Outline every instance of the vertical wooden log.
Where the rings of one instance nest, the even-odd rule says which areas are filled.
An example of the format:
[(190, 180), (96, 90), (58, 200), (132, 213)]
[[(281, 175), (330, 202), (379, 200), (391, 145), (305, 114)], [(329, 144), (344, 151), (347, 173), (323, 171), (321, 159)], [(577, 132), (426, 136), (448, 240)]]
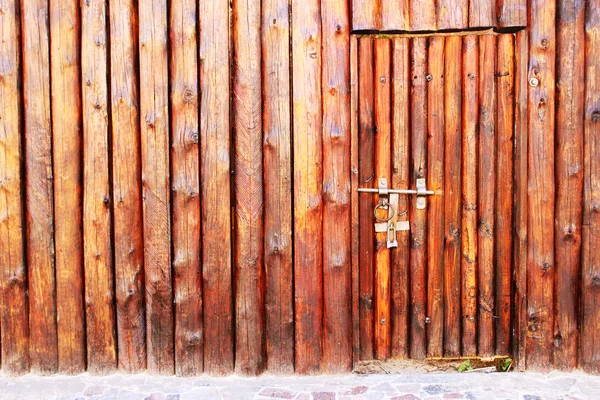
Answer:
[(428, 83), (428, 135), (427, 139), (428, 151), (428, 163), (427, 186), (429, 190), (435, 191), (436, 195), (429, 198), (428, 221), (428, 242), (427, 265), (428, 282), (427, 291), (427, 315), (430, 319), (427, 329), (427, 355), (431, 358), (443, 357), (443, 335), (445, 302), (444, 301), (444, 234), (445, 228), (444, 205), (445, 201), (444, 182), (444, 149), (445, 127), (444, 108), (445, 52), (445, 37), (431, 37), (429, 41), (428, 57), (429, 61), (427, 79)]
[(229, 2), (225, 0), (203, 0), (199, 2), (200, 34), (199, 58), (200, 66), (201, 113), (200, 130), (201, 156), (202, 220), (202, 269), (204, 304), (204, 368), (207, 373), (220, 375), (232, 372), (234, 367), (233, 348), (233, 298), (231, 280), (231, 226), (230, 171), (230, 132), (229, 91), (230, 85), (229, 62)]
[(462, 286), (461, 304), (462, 310), (462, 355), (466, 357), (472, 357), (477, 355), (477, 286), (478, 214), (477, 209), (478, 205), (477, 184), (479, 100), (479, 36), (466, 36), (463, 43), (463, 55), (462, 80), (463, 84), (462, 115), (462, 227), (461, 231), (462, 247), (462, 259), (461, 264)]
[(111, 240), (111, 213), (108, 128), (109, 120), (108, 110), (107, 37), (106, 1), (102, 0), (94, 0), (82, 6), (82, 77), (84, 85), (82, 96), (84, 137), (83, 144), (84, 176), (84, 218), (83, 222), (87, 348), (88, 368), (92, 373), (105, 374), (114, 371), (117, 366), (117, 352), (115, 340), (115, 315), (113, 305), (113, 264)]
[(264, 220), (265, 302), (267, 371), (284, 374), (293, 372), (294, 360), (293, 292), (292, 235), (292, 195), (291, 144), (290, 69), (289, 42), (290, 28), (289, 5), (288, 0), (263, 0), (262, 5), (262, 49), (263, 71), (262, 79), (263, 101), (264, 199), (265, 203)]
[(496, 306), (496, 342), (495, 355), (511, 355), (510, 347), (512, 312), (512, 280), (513, 217), (514, 181), (514, 164), (513, 159), (514, 143), (514, 36), (510, 34), (498, 35), (497, 84), (497, 120), (496, 124), (497, 156), (496, 180), (495, 233)]
[(390, 0), (354, 0), (352, 3), (352, 30), (377, 30), (381, 29), (381, 25), (382, 11), (381, 13), (382, 2), (386, 2)]
[[(390, 187), (398, 189), (411, 189), (410, 173), (410, 38), (395, 38), (392, 43), (392, 174)], [(409, 303), (410, 231), (399, 231), (397, 233), (398, 249), (392, 249), (391, 276), (391, 357), (409, 358)], [(408, 221), (409, 196), (400, 196), (397, 213), (399, 221)]]
[(115, 287), (119, 369), (131, 373), (142, 372), (146, 367), (146, 337), (143, 258), (143, 220), (141, 188), (140, 133), (137, 60), (137, 9), (133, 0), (112, 0), (110, 6), (110, 21), (111, 89), (112, 177), (113, 195)]
[(410, 30), (409, 11), (409, 2), (404, 0), (380, 0), (381, 2), (380, 8), (381, 22), (381, 30), (399, 30), (406, 31)]
[(260, 7), (245, 1), (234, 0), (233, 5), (233, 42), (235, 57), (235, 69), (233, 93), (235, 127), (234, 131), (235, 143), (235, 241), (234, 266), (236, 317), (236, 373), (256, 375), (265, 369), (264, 323), (263, 226), (264, 207), (263, 200), (263, 179), (261, 70)]
[(555, 64), (556, 56), (555, 27), (556, 5), (554, 1), (532, 0), (530, 12), (529, 105), (529, 142), (528, 229), (529, 233), (528, 244), (527, 288), (528, 312), (527, 367), (533, 370), (547, 370), (552, 366), (554, 318), (554, 277), (555, 273), (554, 256), (555, 167), (554, 162), (555, 142), (554, 138), (555, 120)]
[[(391, 70), (391, 40), (386, 38), (375, 40), (374, 45), (375, 62), (374, 67), (374, 100), (375, 142), (374, 146), (375, 154), (375, 180), (376, 184), (381, 179), (386, 179), (389, 187), (391, 180)], [(375, 234), (374, 262), (375, 276), (374, 302), (375, 307), (374, 318), (375, 358), (381, 360), (389, 359), (390, 353), (391, 326), (390, 315), (391, 298), (390, 287), (390, 251), (387, 247), (387, 232)], [(388, 218), (388, 210), (384, 209), (378, 217), (384, 220)], [(376, 198), (374, 205), (380, 201)]]
[(469, 0), (438, 0), (437, 8), (438, 12), (437, 19), (437, 28), (441, 30), (455, 29), (463, 29), (468, 28), (469, 12)]
[[(427, 282), (426, 278), (427, 252), (427, 210), (417, 210), (416, 205), (416, 198), (411, 198), (409, 213), (411, 224), (410, 282), (411, 287), (410, 292), (411, 300), (410, 357), (416, 359), (425, 359), (427, 352), (426, 342)], [(411, 131), (412, 175), (413, 185), (416, 180), (427, 177), (427, 137), (428, 133), (427, 116), (427, 38), (413, 38), (412, 43), (411, 68), (412, 85), (411, 92)]]
[(321, 84), (321, 17), (317, 0), (306, 1), (292, 0), (292, 52), (293, 66), (294, 166), (294, 182), (295, 268), (294, 272), (295, 282), (295, 362), (296, 372), (303, 374), (317, 372), (321, 369), (323, 297), (322, 286), (323, 282), (322, 257), (323, 248), (322, 227), (323, 210), (322, 189), (323, 170), (322, 163), (322, 107)]
[(23, 229), (24, 215), (22, 194), (22, 111), (19, 91), (20, 79), (20, 31), (18, 1), (10, 0), (0, 0), (0, 34), (3, 39), (0, 43), (0, 58), (3, 64), (0, 73), (0, 146), (3, 150), (0, 154), (0, 188), (0, 213), (4, 216), (0, 221), (0, 332), (1, 356), (3, 371), (9, 375), (27, 373), (29, 367), (27, 297), (27, 274), (24, 256)]
[(410, 29), (413, 31), (431, 31), (437, 29), (436, 0), (405, 0), (409, 2), (409, 6), (410, 14), (409, 18), (410, 22)]
[(30, 343), (29, 347), (32, 372), (40, 373), (53, 373), (57, 371), (58, 359), (55, 292), (56, 289), (53, 204), (53, 174), (51, 130), (49, 36), (48, 5), (47, 0), (22, 1), (22, 39), (25, 157), (25, 176), (27, 231), (27, 245)]
[(583, 369), (588, 372), (598, 374), (600, 370), (600, 258), (597, 248), (597, 244), (600, 239), (600, 161), (598, 157), (600, 153), (600, 98), (599, 94), (600, 82), (600, 0), (591, 0), (588, 4), (585, 26), (585, 52), (586, 56), (585, 69), (585, 100), (584, 141), (585, 145), (583, 227), (582, 305), (581, 359), (580, 363)]
[(323, 273), (323, 324), (323, 361), (324, 371), (331, 373), (351, 372), (352, 368), (351, 255), (351, 236), (350, 227), (351, 221), (350, 198), (351, 193), (350, 160), (350, 25), (349, 17), (350, 1), (340, 1), (335, 3), (323, 2), (321, 6), (323, 49), (322, 87), (323, 95)]
[[(373, 305), (374, 293), (374, 238), (373, 196), (367, 193), (359, 194), (359, 209), (360, 227), (359, 238), (360, 300), (359, 304), (360, 334), (360, 359), (369, 360), (374, 357), (374, 309)], [(372, 37), (363, 37), (358, 40), (359, 102), (359, 187), (376, 187), (374, 152), (375, 135), (374, 114), (374, 85), (375, 81), (373, 67), (374, 55), (373, 50), (374, 46)]]
[(498, 28), (510, 28), (523, 27), (527, 25), (527, 10), (528, 4), (527, 0), (496, 0), (497, 14), (497, 22)]
[(516, 370), (525, 370), (526, 360), (525, 350), (527, 327), (527, 241), (528, 234), (527, 230), (528, 206), (527, 202), (528, 174), (528, 117), (527, 113), (528, 105), (528, 31), (520, 31), (516, 33), (515, 56), (515, 137), (516, 141), (515, 148), (515, 185), (514, 208), (515, 218), (514, 262), (515, 292), (514, 296), (515, 308), (515, 327), (513, 335), (513, 352), (515, 356)]
[(494, 355), (495, 349), (495, 275), (494, 271), (495, 227), (496, 163), (497, 156), (496, 149), (496, 69), (497, 40), (495, 35), (485, 35), (480, 37), (479, 85), (480, 89), (479, 106), (480, 110), (479, 117), (478, 190), (478, 290), (478, 354), (487, 357)]
[(170, 181), (169, 170), (168, 60), (167, 55), (167, 1), (140, 2), (139, 7), (140, 62), (141, 136), (144, 236), (144, 252), (146, 304), (147, 366), (150, 373), (172, 374), (174, 370), (173, 294), (172, 290), (171, 273)]
[(444, 95), (445, 133), (444, 193), (444, 228), (445, 232), (443, 277), (444, 287), (444, 357), (458, 357), (461, 353), (461, 250), (462, 168), (462, 60), (462, 39), (459, 35), (446, 38), (445, 49), (445, 78)]
[(469, 28), (492, 27), (496, 27), (496, 0), (469, 0)]
[(583, 158), (584, 142), (581, 133), (584, 129), (585, 76), (582, 72), (585, 67), (585, 41), (584, 36), (585, 2), (570, 0), (561, 0), (556, 3), (558, 8), (557, 33), (557, 81), (556, 175), (557, 187), (555, 228), (557, 233), (555, 240), (556, 274), (555, 288), (556, 294), (555, 304), (556, 308), (554, 327), (554, 366), (562, 370), (572, 370), (577, 367), (578, 355), (579, 329), (578, 325), (581, 263), (581, 236), (583, 185)]
[(197, 18), (197, 4), (195, 0), (172, 1), (170, 11), (170, 72), (171, 128), (172, 217), (173, 247), (173, 285), (175, 309), (175, 371), (178, 376), (193, 376), (203, 372), (202, 289), (200, 267), (200, 201), (198, 93), (198, 71), (196, 46)]

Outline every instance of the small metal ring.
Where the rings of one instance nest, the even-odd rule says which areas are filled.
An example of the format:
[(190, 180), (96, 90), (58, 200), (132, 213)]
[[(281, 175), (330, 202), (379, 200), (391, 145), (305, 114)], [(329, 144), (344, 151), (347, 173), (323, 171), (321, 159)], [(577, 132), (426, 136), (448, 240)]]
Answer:
[(408, 214), (408, 210), (406, 210), (400, 213), (398, 213), (398, 217), (400, 217)]
[[(379, 222), (389, 222), (394, 216), (394, 212), (395, 212), (393, 207), (392, 204), (387, 201), (383, 201), (379, 203), (378, 203), (376, 207), (374, 209), (374, 215), (375, 219)], [(377, 211), (383, 207), (387, 207), (388, 208), (390, 217), (386, 219), (379, 218), (377, 214)]]

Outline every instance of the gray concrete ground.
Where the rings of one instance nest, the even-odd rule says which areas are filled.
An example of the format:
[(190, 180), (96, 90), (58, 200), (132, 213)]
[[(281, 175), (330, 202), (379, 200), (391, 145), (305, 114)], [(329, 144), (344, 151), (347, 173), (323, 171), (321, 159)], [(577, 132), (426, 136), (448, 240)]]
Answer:
[(307, 377), (280, 377), (264, 376), (256, 378), (235, 377), (217, 378), (202, 377), (194, 378), (160, 377), (145, 375), (115, 375), (104, 377), (97, 377), (86, 374), (72, 377), (61, 376), (41, 377), (31, 375), (15, 378), (0, 376), (0, 400), (44, 400), (48, 399), (67, 400), (97, 399), (102, 400), (200, 400), (227, 399), (238, 400), (253, 399), (272, 400), (277, 399), (300, 400), (404, 400), (465, 399), (470, 400), (507, 399), (530, 400), (562, 399), (569, 400), (600, 399), (600, 378), (577, 372), (571, 374), (555, 372), (548, 374), (522, 373), (421, 373), (378, 375), (354, 375)]

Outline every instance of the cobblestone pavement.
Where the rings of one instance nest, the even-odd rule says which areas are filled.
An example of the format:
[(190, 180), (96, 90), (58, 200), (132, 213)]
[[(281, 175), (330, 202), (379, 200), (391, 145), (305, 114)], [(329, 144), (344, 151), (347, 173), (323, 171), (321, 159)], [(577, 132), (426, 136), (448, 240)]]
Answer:
[(160, 377), (145, 375), (114, 375), (106, 377), (96, 377), (85, 374), (73, 377), (60, 376), (40, 377), (29, 375), (18, 378), (0, 377), (0, 400), (43, 400), (47, 399), (68, 400), (96, 399), (101, 400), (210, 400), (227, 399), (238, 400), (253, 399), (272, 400), (277, 399), (304, 400), (404, 400), (463, 399), (471, 400), (506, 399), (531, 400), (562, 399), (568, 400), (600, 399), (600, 378), (577, 372), (572, 374), (554, 372), (550, 374), (520, 373), (429, 373), (382, 375), (354, 375), (307, 377), (279, 377), (265, 376), (257, 378), (230, 377), (224, 378), (201, 377), (197, 378)]

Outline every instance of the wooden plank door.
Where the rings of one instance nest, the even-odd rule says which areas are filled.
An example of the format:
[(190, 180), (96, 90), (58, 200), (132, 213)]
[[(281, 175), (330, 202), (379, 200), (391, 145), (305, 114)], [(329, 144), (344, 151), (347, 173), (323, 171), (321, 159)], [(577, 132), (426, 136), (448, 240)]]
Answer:
[[(448, 36), (375, 38), (364, 36), (357, 40), (355, 72), (358, 77), (356, 103), (357, 115), (358, 189), (372, 189), (357, 195), (358, 229), (359, 299), (360, 359), (485, 357), (504, 356), (511, 354), (512, 289), (514, 114), (514, 36), (488, 34), (477, 36)], [(416, 190), (419, 182), (434, 194), (420, 199), (414, 194), (394, 194), (379, 190), (384, 183), (388, 189), (404, 191)]]

